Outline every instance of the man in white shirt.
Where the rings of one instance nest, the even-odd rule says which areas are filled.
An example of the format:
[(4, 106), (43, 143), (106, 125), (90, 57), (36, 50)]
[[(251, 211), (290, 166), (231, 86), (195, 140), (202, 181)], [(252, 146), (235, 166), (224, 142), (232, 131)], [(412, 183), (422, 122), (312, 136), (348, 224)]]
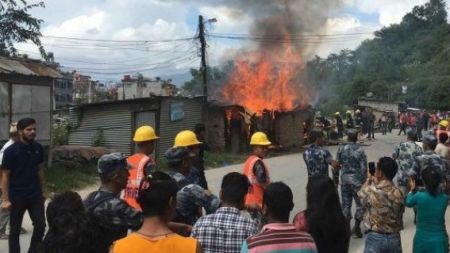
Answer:
[[(8, 142), (4, 144), (2, 148), (0, 150), (0, 165), (2, 164), (3, 156), (5, 150), (15, 142), (18, 141), (19, 137), (17, 130), (17, 126), (16, 128), (17, 123), (12, 123), (11, 122), (9, 134), (10, 132), (10, 138)], [(9, 210), (4, 209), (0, 208), (0, 239), (8, 239), (8, 237), (6, 234), (6, 228), (9, 222)], [(2, 193), (2, 192), (0, 187), (0, 197)], [(1, 199), (3, 198), (0, 198), (0, 205), (1, 203)], [(0, 176), (1, 178), (1, 174), (0, 172)]]
[(446, 160), (449, 160), (449, 149), (446, 143), (448, 139), (448, 137), (447, 133), (443, 132), (439, 134), (438, 139), (439, 137), (439, 142), (436, 147), (435, 152), (439, 155)]

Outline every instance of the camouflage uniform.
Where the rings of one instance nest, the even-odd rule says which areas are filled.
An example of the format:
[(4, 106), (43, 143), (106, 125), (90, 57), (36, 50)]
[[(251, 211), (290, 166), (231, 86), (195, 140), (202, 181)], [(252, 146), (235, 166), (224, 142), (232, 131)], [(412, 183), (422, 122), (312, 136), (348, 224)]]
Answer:
[(142, 224), (143, 220), (142, 215), (120, 198), (110, 191), (100, 188), (99, 190), (93, 192), (85, 199), (84, 204), (88, 212), (92, 213), (96, 218), (101, 220), (100, 223), (108, 230), (110, 234), (104, 237), (110, 237), (111, 242), (126, 236), (128, 229), (134, 230), (138, 230)]
[(394, 179), (396, 186), (402, 190), (403, 194), (406, 194), (406, 190), (408, 185), (408, 179), (412, 174), (412, 168), (416, 157), (423, 154), (423, 149), (413, 141), (406, 141), (408, 142), (403, 142), (398, 145), (395, 149), (393, 156), (396, 161), (398, 165), (398, 170), (396, 175)]
[(356, 205), (355, 220), (358, 225), (362, 220), (363, 212), (360, 200), (357, 194), (360, 189), (362, 184), (366, 181), (367, 175), (367, 157), (362, 147), (355, 143), (350, 143), (339, 146), (337, 153), (337, 160), (341, 165), (341, 195), (342, 207), (344, 215), (350, 221), (352, 217), (351, 213), (352, 199), (354, 199)]
[(400, 253), (402, 252), (400, 232), (403, 228), (403, 215), (405, 207), (404, 201), (405, 201), (403, 193), (389, 180), (383, 180), (375, 184), (370, 181), (364, 185), (358, 194), (361, 200), (364, 211), (364, 224), (367, 228), (365, 240), (364, 252), (391, 252)]
[(308, 173), (308, 177), (312, 177), (318, 175), (324, 175), (328, 176), (328, 166), (331, 162), (333, 158), (330, 152), (322, 147), (315, 144), (311, 144), (303, 153), (303, 158), (305, 162), (307, 169)]
[(177, 196), (176, 217), (174, 221), (183, 223), (191, 225), (195, 224), (195, 223), (199, 216), (199, 208), (204, 208), (207, 214), (213, 213), (220, 205), (220, 201), (215, 195), (209, 194), (199, 185), (190, 183), (181, 173), (174, 171), (169, 171), (168, 174), (177, 182), (179, 189)]
[(442, 180), (446, 178), (447, 174), (447, 168), (445, 160), (443, 159), (437, 154), (433, 151), (432, 150), (428, 150), (423, 153), (423, 154), (416, 157), (412, 169), (412, 175), (417, 181), (417, 179), (421, 179), (421, 173), (424, 169), (428, 168), (432, 168), (437, 169), (439, 174), (440, 174)]
[(365, 184), (361, 189), (357, 195), (361, 198), (361, 202), (364, 210), (364, 224), (370, 231), (381, 233), (397, 233), (404, 228), (402, 219), (405, 207), (404, 202), (404, 196), (400, 189), (394, 186), (392, 182), (387, 180), (383, 180), (377, 184), (371, 183)]

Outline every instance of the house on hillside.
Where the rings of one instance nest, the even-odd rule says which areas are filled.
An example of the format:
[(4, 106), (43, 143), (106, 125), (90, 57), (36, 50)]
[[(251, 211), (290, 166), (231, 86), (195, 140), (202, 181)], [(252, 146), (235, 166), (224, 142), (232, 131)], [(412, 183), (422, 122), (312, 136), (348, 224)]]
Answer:
[(37, 60), (17, 58), (0, 57), (0, 142), (6, 142), (9, 138), (9, 123), (15, 122), (24, 117), (31, 117), (36, 119), (38, 124), (37, 131), (37, 140), (45, 145), (49, 145), (51, 141), (53, 98), (53, 88), (55, 80), (62, 77), (52, 65)]
[(125, 100), (141, 98), (155, 96), (175, 96), (177, 92), (176, 85), (172, 84), (170, 80), (163, 80), (159, 78), (152, 79), (143, 77), (140, 73), (135, 76), (125, 75), (122, 81), (122, 85), (118, 90), (118, 100)]
[(179, 131), (186, 130), (193, 130), (196, 124), (201, 122), (201, 118), (202, 98), (190, 98), (159, 96), (156, 97), (114, 101), (80, 105), (71, 109), (71, 132), (69, 138), (69, 145), (78, 145), (91, 146), (96, 138), (100, 135), (104, 137), (101, 145), (113, 150), (129, 155), (133, 153), (136, 149), (135, 145), (132, 140), (135, 129), (143, 125), (149, 125), (154, 127), (160, 139), (157, 141), (154, 156), (161, 157), (168, 148), (172, 147), (175, 136)]

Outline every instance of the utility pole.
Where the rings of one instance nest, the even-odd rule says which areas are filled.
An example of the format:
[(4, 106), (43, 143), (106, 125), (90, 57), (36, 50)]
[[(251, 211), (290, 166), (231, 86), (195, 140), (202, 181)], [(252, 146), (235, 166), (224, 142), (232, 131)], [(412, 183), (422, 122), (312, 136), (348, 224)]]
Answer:
[(201, 46), (201, 70), (202, 74), (203, 94), (203, 118), (204, 122), (206, 120), (208, 96), (207, 79), (207, 75), (206, 54), (206, 48), (205, 29), (204, 25), (203, 16), (199, 14), (199, 22), (198, 26), (199, 32), (199, 38)]

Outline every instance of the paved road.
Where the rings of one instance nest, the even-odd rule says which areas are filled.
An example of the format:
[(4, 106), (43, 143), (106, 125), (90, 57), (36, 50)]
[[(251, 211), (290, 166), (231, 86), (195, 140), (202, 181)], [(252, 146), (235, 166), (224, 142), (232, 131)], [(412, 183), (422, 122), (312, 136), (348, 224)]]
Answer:
[[(267, 159), (267, 163), (270, 168), (271, 176), (273, 181), (282, 181), (286, 183), (292, 188), (295, 198), (295, 206), (293, 214), (304, 209), (306, 205), (305, 192), (307, 177), (306, 168), (300, 153)], [(370, 142), (366, 142), (367, 146), (364, 147), (368, 156), (369, 161), (375, 161), (382, 156), (391, 156), (395, 145), (405, 138), (391, 134), (386, 136), (376, 135), (377, 139)], [(243, 165), (234, 165), (207, 171), (206, 175), (211, 189), (213, 193), (218, 193), (222, 177), (226, 174), (232, 171), (241, 171)], [(407, 209), (404, 216), (404, 224), (405, 228), (401, 234), (402, 238), (403, 252), (412, 252), (412, 240), (414, 235), (415, 229), (413, 222), (413, 212), (409, 209)], [(364, 243), (363, 239), (351, 239), (350, 252), (363, 252)], [(29, 233), (21, 237), (23, 247), (22, 252), (26, 252), (26, 248), (28, 245), (31, 235)], [(7, 241), (3, 240), (0, 243), (0, 252), (7, 252)], [(30, 231), (31, 229), (31, 223), (27, 216), (24, 222), (24, 227)], [(79, 193), (83, 196), (96, 187), (91, 187), (84, 190)], [(335, 155), (337, 150), (337, 146), (332, 146), (328, 149)], [(447, 225), (450, 218), (450, 213), (446, 212)]]

